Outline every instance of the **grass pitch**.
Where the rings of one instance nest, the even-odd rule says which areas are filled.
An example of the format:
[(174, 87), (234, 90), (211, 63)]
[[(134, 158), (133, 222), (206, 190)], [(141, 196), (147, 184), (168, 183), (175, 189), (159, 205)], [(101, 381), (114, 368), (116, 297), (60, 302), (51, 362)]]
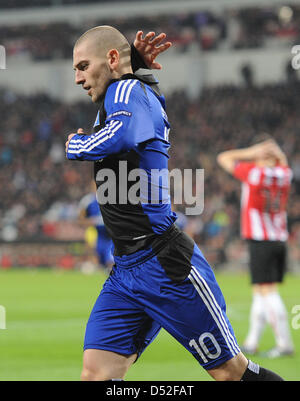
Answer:
[[(0, 271), (0, 305), (4, 306), (6, 311), (6, 329), (0, 329), (0, 381), (20, 380), (25, 381), (63, 380), (68, 381), (79, 380), (82, 363), (82, 349), (85, 325), (91, 309), (99, 293), (105, 278), (103, 274), (84, 275), (80, 272), (39, 269), (15, 269), (8, 271)], [(164, 380), (168, 381), (211, 380), (207, 373), (198, 364), (194, 358), (165, 331), (161, 331), (154, 343), (149, 346), (139, 360), (127, 374), (126, 380)], [(241, 344), (248, 329), (248, 316), (251, 299), (251, 292), (247, 274), (217, 274), (217, 279), (222, 289), (227, 303), (228, 315), (234, 328), (238, 340)], [(295, 381), (300, 380), (300, 329), (291, 328), (296, 350), (294, 357), (284, 357), (273, 360), (256, 357), (250, 358), (265, 367), (273, 370), (288, 380)], [(300, 321), (292, 312), (293, 305), (300, 305), (300, 277), (289, 275), (280, 290), (289, 314), (289, 321), (295, 320)], [(264, 333), (261, 344), (261, 351), (269, 349), (275, 344), (271, 330), (267, 328)]]

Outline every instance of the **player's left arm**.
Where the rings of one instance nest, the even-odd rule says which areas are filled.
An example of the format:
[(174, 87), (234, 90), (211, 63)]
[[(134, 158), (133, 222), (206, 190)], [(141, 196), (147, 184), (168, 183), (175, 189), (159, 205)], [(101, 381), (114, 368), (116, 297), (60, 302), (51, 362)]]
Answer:
[(165, 41), (166, 37), (166, 33), (162, 33), (156, 36), (155, 37), (155, 32), (148, 32), (143, 38), (143, 31), (138, 31), (135, 38), (134, 42), (131, 48), (131, 59), (132, 67), (134, 72), (140, 68), (153, 69), (162, 69), (162, 65), (156, 61), (157, 56), (158, 56), (170, 48), (173, 44), (169, 41)]
[(151, 72), (142, 70), (162, 69), (162, 65), (156, 61), (157, 56), (158, 56), (170, 48), (173, 44), (169, 41), (165, 41), (166, 37), (166, 33), (162, 33), (156, 36), (155, 37), (155, 32), (148, 32), (143, 38), (143, 31), (138, 31), (135, 38), (134, 42), (131, 46), (131, 63), (133, 72), (145, 83), (152, 87), (155, 93), (159, 96), (161, 95), (158, 85), (158, 82)]

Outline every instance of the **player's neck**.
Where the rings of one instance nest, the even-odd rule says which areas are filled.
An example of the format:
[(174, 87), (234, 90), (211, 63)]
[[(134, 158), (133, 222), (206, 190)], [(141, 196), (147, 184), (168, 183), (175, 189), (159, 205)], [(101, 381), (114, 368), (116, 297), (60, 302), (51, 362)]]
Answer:
[(112, 79), (118, 79), (122, 77), (124, 75), (129, 74), (133, 74), (132, 68), (130, 67), (124, 67), (122, 68), (121, 68), (115, 71), (113, 71), (112, 75)]

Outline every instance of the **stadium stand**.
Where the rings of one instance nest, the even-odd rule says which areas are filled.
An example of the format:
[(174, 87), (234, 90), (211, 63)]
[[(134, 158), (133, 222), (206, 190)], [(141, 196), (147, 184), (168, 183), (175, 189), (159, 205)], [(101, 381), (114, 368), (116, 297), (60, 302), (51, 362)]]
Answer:
[[(198, 231), (197, 241), (212, 251), (211, 255), (219, 264), (225, 257), (221, 251), (227, 243), (239, 237), (239, 185), (223, 172), (216, 167), (216, 154), (220, 151), (237, 146), (246, 146), (257, 131), (264, 130), (271, 132), (281, 145), (287, 154), (294, 171), (294, 182), (289, 209), (289, 221), (291, 236), (291, 243), (299, 241), (300, 231), (300, 159), (297, 150), (300, 146), (300, 137), (299, 132), (300, 118), (297, 112), (300, 106), (299, 93), (300, 83), (244, 88), (229, 86), (205, 89), (197, 100), (190, 100), (185, 93), (174, 93), (167, 98), (169, 118), (172, 123), (172, 137), (173, 145), (171, 149), (170, 168), (205, 168), (205, 212), (197, 220)], [(64, 144), (66, 132), (73, 132), (79, 126), (88, 130), (90, 122), (94, 119), (93, 108), (86, 103), (80, 103), (68, 105), (55, 101), (44, 94), (28, 97), (15, 94), (8, 90), (3, 90), (0, 105), (0, 113), (9, 117), (0, 121), (0, 129), (2, 133), (0, 147), (1, 182), (0, 199), (2, 238), (25, 239), (57, 238), (64, 239), (78, 239), (82, 232), (74, 230), (77, 202), (86, 192), (86, 185), (92, 174), (91, 164), (65, 163)]]
[[(291, 257), (299, 264), (300, 256), (297, 244), (300, 239), (300, 159), (298, 150), (300, 143), (299, 91), (300, 85), (296, 75), (289, 69), (286, 81), (257, 86), (251, 79), (251, 70), (246, 66), (244, 73), (245, 84), (241, 86), (227, 84), (204, 88), (192, 99), (186, 91), (170, 91), (167, 97), (167, 108), (172, 127), (172, 140), (170, 168), (205, 168), (205, 212), (196, 219), (197, 232), (196, 238), (212, 264), (217, 265), (235, 258), (243, 259), (243, 246), (239, 239), (239, 207), (240, 185), (216, 166), (216, 153), (233, 147), (246, 146), (257, 131), (266, 130), (273, 134), (287, 154), (294, 173), (292, 192), (289, 204), (289, 218)], [(89, 132), (97, 110), (91, 104), (81, 101), (68, 103), (53, 97), (48, 93), (23, 94), (4, 86), (0, 90), (0, 114), (7, 117), (0, 120), (0, 228), (0, 242), (5, 243), (48, 240), (77, 241), (82, 238), (82, 232), (75, 223), (78, 202), (85, 193), (92, 174), (91, 164), (65, 162), (64, 145), (67, 134), (81, 127)], [(233, 8), (221, 14), (212, 10), (156, 16), (145, 15), (132, 19), (112, 18), (109, 23), (120, 29), (131, 41), (137, 29), (165, 31), (174, 44), (173, 52), (183, 54), (194, 46), (205, 52), (281, 47), (289, 49), (300, 40), (300, 7), (294, 4), (278, 12), (278, 7), (261, 7)], [(83, 21), (81, 25), (63, 22), (41, 24), (6, 26), (0, 28), (1, 44), (5, 47), (8, 57), (27, 55), (36, 62), (71, 58), (74, 39), (90, 26), (107, 23), (106, 19), (95, 18)], [(30, 7), (39, 6), (79, 4), (84, 1), (65, 0), (44, 2), (37, 0), (0, 2), (0, 8)], [(37, 265), (48, 262), (37, 259)], [(0, 249), (0, 258), (5, 255)], [(66, 266), (71, 261), (65, 259)]]
[[(9, 2), (5, 0), (0, 0), (0, 8), (6, 9), (7, 8), (11, 9), (20, 8), (44, 7), (58, 6), (75, 5), (85, 4), (87, 2), (84, 0), (10, 0)], [(120, 2), (121, 1), (129, 1), (127, 0), (88, 0), (88, 3), (102, 3), (116, 1)]]
[[(245, 49), (262, 48), (272, 43), (281, 46), (290, 46), (299, 42), (300, 32), (300, 6), (294, 6), (290, 8), (293, 18), (288, 20), (288, 10), (283, 17), (276, 8), (261, 9), (257, 8), (249, 8), (240, 10), (236, 9), (227, 10), (223, 16), (211, 11), (188, 12), (173, 15), (141, 16), (133, 19), (123, 18), (110, 18), (109, 24), (115, 26), (131, 40), (137, 29), (160, 31), (166, 32), (169, 38), (176, 46), (176, 51), (183, 53), (188, 50), (190, 46), (195, 45), (202, 51), (209, 51), (219, 49)], [(7, 50), (7, 56), (27, 53), (35, 61), (67, 58), (71, 57), (74, 40), (89, 26), (93, 26), (107, 24), (107, 19), (93, 18), (79, 26), (69, 23), (55, 23), (14, 26), (9, 27), (4, 25), (0, 28), (0, 36), (3, 44)]]

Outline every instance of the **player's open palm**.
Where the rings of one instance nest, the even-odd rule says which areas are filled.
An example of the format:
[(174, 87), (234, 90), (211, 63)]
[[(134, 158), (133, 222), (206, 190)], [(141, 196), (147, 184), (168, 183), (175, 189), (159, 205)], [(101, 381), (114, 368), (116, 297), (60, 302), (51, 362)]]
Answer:
[(162, 65), (155, 61), (155, 60), (158, 55), (164, 52), (172, 46), (172, 43), (168, 41), (169, 42), (161, 43), (166, 39), (166, 34), (162, 33), (156, 36), (155, 37), (155, 32), (148, 32), (143, 39), (143, 31), (138, 31), (135, 38), (134, 45), (140, 54), (144, 61), (147, 66), (151, 69), (162, 69)]

